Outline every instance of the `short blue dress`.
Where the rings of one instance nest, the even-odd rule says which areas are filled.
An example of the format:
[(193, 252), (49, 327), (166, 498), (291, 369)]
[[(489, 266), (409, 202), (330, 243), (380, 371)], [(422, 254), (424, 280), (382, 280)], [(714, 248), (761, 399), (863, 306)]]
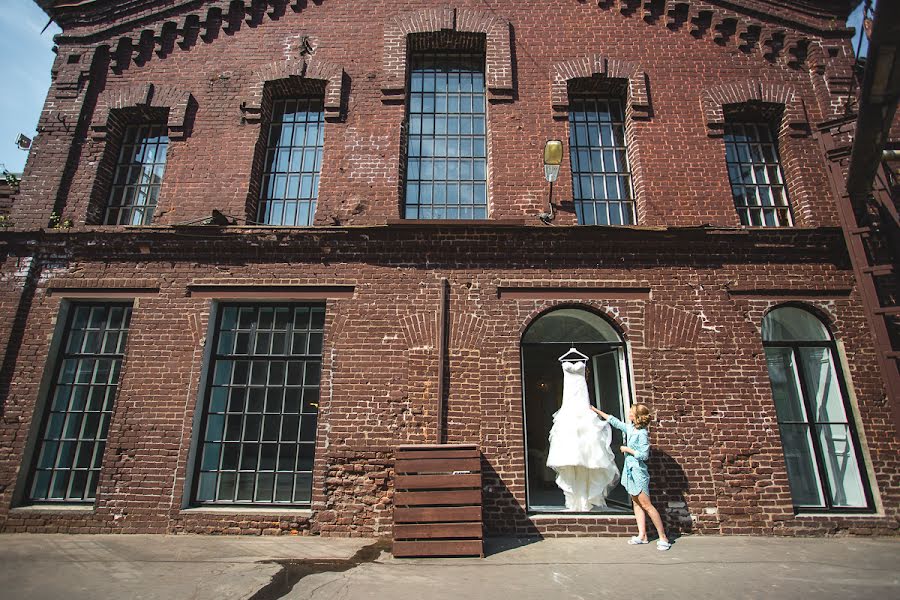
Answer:
[(613, 427), (623, 432), (626, 438), (625, 445), (633, 450), (636, 455), (626, 454), (621, 478), (621, 482), (630, 496), (636, 496), (643, 492), (649, 496), (649, 473), (646, 462), (649, 457), (650, 447), (648, 431), (644, 429), (638, 429), (631, 423), (625, 423), (611, 414), (607, 422)]

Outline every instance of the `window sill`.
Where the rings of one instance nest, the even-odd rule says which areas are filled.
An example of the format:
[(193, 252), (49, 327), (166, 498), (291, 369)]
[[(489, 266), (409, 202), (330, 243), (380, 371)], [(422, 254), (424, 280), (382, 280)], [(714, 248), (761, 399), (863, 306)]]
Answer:
[(240, 515), (284, 515), (304, 517), (310, 517), (313, 513), (312, 509), (302, 508), (253, 507), (237, 506), (201, 506), (181, 509), (180, 514), (184, 515), (201, 514), (210, 514), (227, 515), (231, 514)]
[(49, 504), (39, 504), (15, 507), (9, 511), (13, 513), (34, 513), (55, 512), (78, 513), (93, 513), (96, 508), (92, 505), (80, 505), (58, 504), (47, 503)]
[(886, 514), (879, 512), (804, 512), (794, 514), (795, 518), (811, 519), (809, 518), (830, 518), (871, 518), (875, 519), (884, 518)]
[(566, 519), (585, 520), (585, 521), (594, 520), (625, 519), (633, 521), (636, 519), (633, 513), (592, 513), (594, 514), (584, 513), (556, 512), (542, 512), (538, 513), (528, 513), (528, 518), (533, 521)]
[[(388, 226), (414, 227), (469, 226), (510, 226), (517, 227), (525, 225), (530, 221), (523, 218), (491, 219), (403, 219), (393, 218), (386, 221)], [(538, 221), (535, 217), (534, 221)]]

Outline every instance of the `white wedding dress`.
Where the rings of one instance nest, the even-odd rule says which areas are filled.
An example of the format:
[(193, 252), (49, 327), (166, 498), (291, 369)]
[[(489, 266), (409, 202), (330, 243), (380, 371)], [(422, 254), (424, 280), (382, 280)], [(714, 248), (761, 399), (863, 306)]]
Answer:
[(605, 508), (607, 496), (619, 481), (619, 472), (610, 446), (612, 434), (610, 425), (591, 410), (585, 374), (585, 361), (564, 361), (562, 367), (564, 376), (562, 406), (553, 416), (553, 425), (550, 432), (550, 445), (546, 465), (557, 472), (556, 484), (564, 492), (567, 511), (589, 512), (594, 506)]

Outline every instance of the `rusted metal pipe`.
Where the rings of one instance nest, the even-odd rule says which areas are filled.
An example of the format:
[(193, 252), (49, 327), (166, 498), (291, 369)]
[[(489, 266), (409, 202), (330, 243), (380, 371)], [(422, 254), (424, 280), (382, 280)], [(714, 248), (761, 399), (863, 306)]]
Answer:
[(448, 323), (449, 301), (449, 283), (445, 276), (440, 282), (440, 305), (438, 317), (438, 358), (439, 362), (438, 369), (438, 390), (436, 444), (443, 444), (445, 424), (444, 424), (446, 369), (448, 346)]

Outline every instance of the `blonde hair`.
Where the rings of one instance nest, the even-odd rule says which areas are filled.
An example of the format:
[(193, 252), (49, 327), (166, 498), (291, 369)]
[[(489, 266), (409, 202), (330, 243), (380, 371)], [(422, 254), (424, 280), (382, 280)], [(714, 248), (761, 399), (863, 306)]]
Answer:
[(645, 404), (637, 403), (631, 407), (634, 412), (634, 426), (638, 429), (643, 429), (648, 426), (652, 419), (652, 415), (649, 408)]

